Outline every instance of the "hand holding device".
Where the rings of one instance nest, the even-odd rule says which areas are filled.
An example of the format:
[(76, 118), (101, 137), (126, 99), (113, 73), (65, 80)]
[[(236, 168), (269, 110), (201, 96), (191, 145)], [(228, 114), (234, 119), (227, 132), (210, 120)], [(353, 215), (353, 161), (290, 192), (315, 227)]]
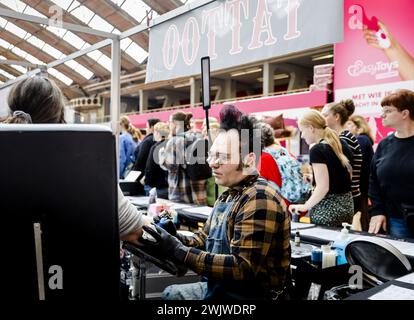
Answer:
[(384, 49), (388, 49), (391, 45), (391, 42), (389, 38), (386, 34), (383, 29), (380, 28), (377, 17), (375, 16), (374, 16), (370, 19), (369, 20), (365, 12), (365, 10), (361, 5), (363, 16), (363, 25), (364, 25), (369, 29), (374, 31), (375, 33), (376, 39), (380, 47)]

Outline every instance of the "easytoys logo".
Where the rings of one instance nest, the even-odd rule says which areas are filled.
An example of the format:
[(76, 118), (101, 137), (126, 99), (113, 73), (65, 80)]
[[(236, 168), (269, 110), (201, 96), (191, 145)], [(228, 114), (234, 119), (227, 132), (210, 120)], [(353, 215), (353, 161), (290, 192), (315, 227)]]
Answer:
[(365, 65), (362, 60), (358, 60), (353, 64), (348, 67), (348, 74), (353, 77), (358, 77), (362, 75), (366, 74), (374, 76), (377, 80), (399, 76), (398, 70), (399, 64), (398, 66), (398, 61), (387, 62), (379, 61), (373, 64)]

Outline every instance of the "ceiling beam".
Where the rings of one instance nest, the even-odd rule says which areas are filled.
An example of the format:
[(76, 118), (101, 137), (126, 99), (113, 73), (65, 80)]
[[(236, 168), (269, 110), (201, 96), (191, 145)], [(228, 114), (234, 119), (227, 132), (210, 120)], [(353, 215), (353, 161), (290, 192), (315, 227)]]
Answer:
[(161, 15), (169, 11), (165, 6), (165, 2), (169, 2), (167, 1), (162, 1), (146, 0), (142, 0), (142, 1), (154, 10), (160, 15)]
[(9, 79), (4, 76), (1, 74), (0, 75), (0, 81), (4, 83), (8, 81)]
[[(6, 30), (1, 30), (0, 37), (8, 42), (13, 45), (29, 53), (38, 59), (46, 64), (55, 61), (56, 59), (45, 52), (39, 49), (33, 45), (22, 39), (16, 36), (10, 32)], [(63, 64), (64, 65), (57, 66), (56, 69), (65, 75), (70, 78), (75, 82), (79, 84), (82, 84), (88, 81), (88, 79), (83, 78), (72, 69), (67, 66)]]
[[(56, 5), (55, 3), (49, 0), (20, 0), (27, 4), (49, 18), (53, 16), (49, 12), (49, 8), (54, 5)], [(138, 63), (132, 58), (128, 55), (124, 53), (122, 53), (121, 65), (123, 69), (128, 70), (133, 70), (138, 67)], [(76, 33), (77, 36), (86, 42), (90, 44), (94, 44), (98, 42), (102, 41), (102, 38), (92, 35), (83, 33)], [(83, 26), (87, 26), (84, 22), (72, 15), (66, 11), (64, 11), (63, 20), (69, 23), (78, 24)], [(107, 57), (111, 58), (111, 47), (109, 46), (99, 50), (107, 56)], [(101, 67), (106, 73), (108, 72), (105, 68)], [(86, 67), (88, 65), (82, 64)], [(77, 51), (77, 49), (74, 50)]]
[[(144, 70), (120, 76), (120, 82), (121, 84), (128, 83), (134, 81), (145, 80), (146, 72), (145, 70)], [(111, 80), (107, 80), (105, 81), (101, 81), (101, 82), (88, 85), (84, 86), (84, 89), (90, 92), (97, 91), (107, 88), (110, 88), (111, 84)]]
[[(48, 19), (41, 17), (30, 15), (13, 10), (12, 10), (7, 7), (6, 9), (0, 9), (0, 15), (6, 17), (24, 20), (33, 23), (41, 25), (45, 25), (49, 26), (52, 22)], [(64, 22), (62, 22), (62, 28), (67, 30), (71, 30), (73, 32), (79, 32), (91, 34), (102, 37), (107, 38), (116, 39), (116, 35), (111, 33), (98, 30), (92, 28)]]
[[(49, 75), (49, 76), (61, 89), (64, 92), (65, 96), (71, 99), (78, 96), (74, 96), (73, 91), (70, 87), (65, 84), (58, 79), (53, 77), (54, 76)], [(8, 59), (11, 59), (29, 63), (29, 61), (23, 59), (17, 55), (10, 51), (1, 47), (0, 48), (0, 54), (4, 56)], [(22, 73), (21, 73), (17, 70), (9, 66), (4, 65), (0, 64), (0, 68), (15, 76), (15, 77), (19, 77), (23, 75)], [(1, 87), (3, 85), (0, 85), (0, 89)], [(5, 83), (8, 81), (4, 81)]]
[[(130, 29), (140, 23), (140, 21), (137, 21), (119, 6), (107, 0), (77, 0), (82, 4), (89, 9), (93, 11), (109, 23), (114, 26), (122, 32)], [(141, 32), (141, 33), (133, 35), (130, 38), (134, 41), (141, 47), (148, 52), (149, 46), (149, 37), (148, 32)]]
[[(75, 47), (74, 47), (64, 40), (60, 38), (56, 35), (42, 27), (38, 25), (23, 21), (24, 20), (18, 20), (7, 18), (6, 19), (19, 27), (29, 33), (35, 36), (46, 43), (56, 48), (64, 54), (68, 55), (79, 50)], [(82, 65), (93, 73), (97, 76), (102, 78), (110, 76), (108, 71), (97, 63), (97, 62), (88, 56), (84, 56), (77, 59), (76, 61)], [(2, 7), (1, 3), (0, 7)]]
[[(17, 77), (23, 74), (19, 71), (8, 65), (0, 64), (0, 68), (5, 71), (14, 76)], [(8, 78), (6, 79), (11, 80), (13, 79), (9, 79)]]

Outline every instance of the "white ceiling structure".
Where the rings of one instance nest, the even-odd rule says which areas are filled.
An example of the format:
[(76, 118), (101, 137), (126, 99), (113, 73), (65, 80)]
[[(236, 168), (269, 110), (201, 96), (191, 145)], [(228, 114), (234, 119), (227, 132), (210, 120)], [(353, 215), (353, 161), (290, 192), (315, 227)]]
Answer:
[[(0, 8), (14, 11), (42, 18), (53, 18), (58, 9), (62, 12), (63, 22), (75, 24), (114, 34), (118, 34), (141, 24), (147, 25), (147, 21), (195, 0), (24, 0), (0, 0)], [(102, 37), (83, 33), (77, 33), (63, 29), (44, 25), (40, 25), (7, 17), (0, 17), (0, 84), (14, 79), (32, 69), (66, 57), (74, 52), (86, 49), (102, 40)], [(62, 88), (69, 99), (78, 96), (80, 90), (71, 92), (70, 87), (82, 88), (86, 92), (83, 88), (109, 79), (112, 64), (111, 59), (111, 47), (107, 46), (98, 50), (93, 51), (84, 56), (68, 61), (61, 65), (48, 69), (49, 75), (55, 79)], [(121, 74), (127, 75), (145, 69), (145, 64), (148, 53), (148, 32), (146, 31), (121, 40)], [(18, 65), (1, 63), (1, 59), (22, 62)]]

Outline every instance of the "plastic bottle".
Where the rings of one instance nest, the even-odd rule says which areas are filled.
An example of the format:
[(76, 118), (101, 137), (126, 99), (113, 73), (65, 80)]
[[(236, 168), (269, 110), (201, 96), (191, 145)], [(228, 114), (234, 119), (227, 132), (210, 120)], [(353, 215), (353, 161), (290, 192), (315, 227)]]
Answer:
[(295, 246), (299, 247), (300, 245), (300, 235), (299, 231), (296, 231), (295, 236), (295, 240), (294, 238), (295, 242)]
[(336, 251), (330, 249), (332, 248), (328, 245), (324, 245), (320, 248), (322, 248), (322, 269), (334, 266), (336, 265), (336, 258), (337, 254)]
[(353, 226), (349, 224), (344, 222), (342, 225), (343, 227), (339, 236), (337, 240), (333, 243), (332, 248), (336, 250), (337, 254), (337, 265), (347, 264), (347, 260), (345, 256), (345, 248), (347, 244), (349, 241), (349, 229), (347, 229)]

